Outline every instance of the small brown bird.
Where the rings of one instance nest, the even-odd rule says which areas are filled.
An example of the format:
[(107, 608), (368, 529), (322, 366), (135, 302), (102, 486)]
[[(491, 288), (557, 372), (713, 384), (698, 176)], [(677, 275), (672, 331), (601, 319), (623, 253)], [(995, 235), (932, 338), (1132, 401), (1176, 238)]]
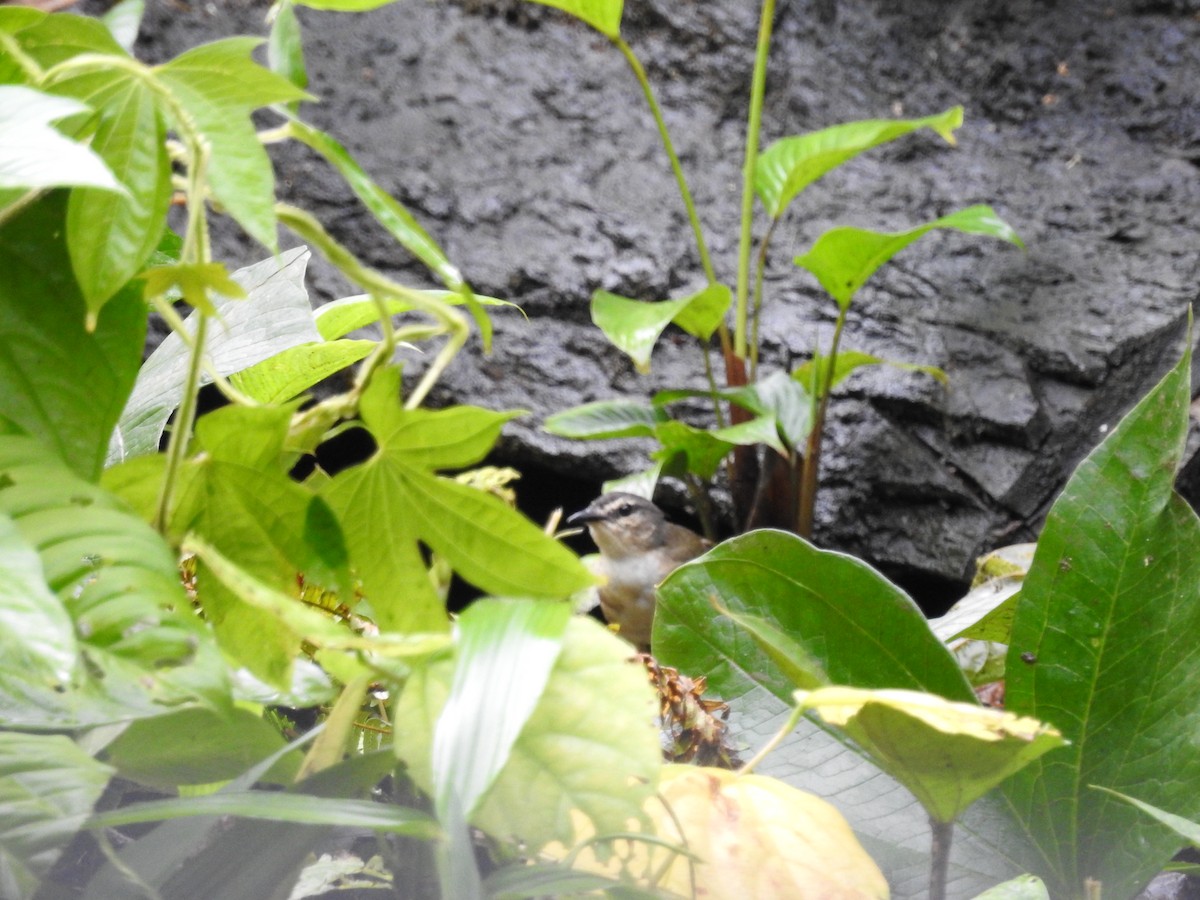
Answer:
[(601, 608), (606, 620), (618, 627), (619, 634), (642, 650), (648, 651), (656, 599), (656, 587), (678, 566), (700, 555), (712, 546), (711, 542), (685, 527), (666, 521), (663, 511), (650, 501), (631, 493), (613, 492), (601, 496), (583, 510), (569, 517), (568, 523), (585, 523), (600, 552), (599, 572), (606, 581), (598, 589)]

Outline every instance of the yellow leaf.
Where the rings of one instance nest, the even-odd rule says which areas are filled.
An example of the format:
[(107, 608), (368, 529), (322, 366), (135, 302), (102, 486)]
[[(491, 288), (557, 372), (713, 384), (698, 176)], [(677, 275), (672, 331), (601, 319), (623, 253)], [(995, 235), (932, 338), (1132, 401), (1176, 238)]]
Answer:
[[(646, 811), (654, 823), (658, 843), (624, 840), (610, 842), (614, 854), (601, 863), (589, 846), (577, 855), (574, 867), (615, 876), (622, 874), (680, 895), (718, 900), (836, 898), (887, 898), (890, 892), (882, 873), (858, 842), (843, 816), (826, 801), (767, 776), (737, 774), (723, 769), (668, 764), (663, 769), (658, 797), (647, 802)], [(686, 848), (691, 857), (663, 846), (662, 842)], [(555, 855), (566, 854), (560, 845)]]

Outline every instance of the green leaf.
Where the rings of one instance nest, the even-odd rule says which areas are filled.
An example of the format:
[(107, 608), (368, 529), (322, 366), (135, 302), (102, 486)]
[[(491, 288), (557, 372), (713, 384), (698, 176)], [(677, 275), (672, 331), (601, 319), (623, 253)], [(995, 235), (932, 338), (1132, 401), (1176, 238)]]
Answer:
[(580, 19), (611, 39), (619, 38), (623, 4), (623, 0), (532, 0), (545, 5), (563, 10)]
[[(952, 656), (930, 632), (921, 613), (905, 594), (857, 559), (816, 549), (789, 533), (762, 531), (743, 535), (717, 546), (701, 559), (677, 569), (661, 587), (653, 641), (660, 662), (686, 672), (704, 672), (709, 694), (732, 703), (736, 727), (755, 750), (784, 725), (792, 707), (792, 680), (749, 635), (713, 610), (712, 596), (737, 613), (755, 616), (775, 631), (795, 637), (835, 682), (868, 687), (900, 687), (931, 692), (969, 703), (974, 697)], [(863, 845), (885, 871), (895, 897), (924, 898), (928, 889), (929, 855), (928, 816), (910, 794), (855, 749), (811, 722), (805, 721), (757, 769), (829, 800), (846, 814)], [(971, 830), (986, 822), (997, 843), (1009, 843), (1006, 854), (1019, 852), (1021, 836), (997, 823), (996, 813), (986, 798), (968, 812), (956, 830), (950, 896), (965, 896), (1018, 873), (990, 841), (985, 848)]]
[[(920, 372), (929, 375), (945, 386), (950, 383), (944, 370), (934, 366), (901, 362), (886, 359), (859, 351), (849, 350), (840, 350), (835, 359), (832, 379), (829, 388), (836, 388), (858, 369), (869, 366), (886, 365), (906, 371)], [(819, 353), (793, 371), (790, 376), (798, 383), (807, 387), (815, 383), (814, 378), (819, 375), (823, 380), (827, 370), (828, 358)]]
[(304, 344), (289, 348), (231, 376), (230, 381), (243, 394), (261, 403), (271, 404), (284, 402), (298, 396), (321, 381), (365, 358), (378, 344), (373, 340), (334, 340), (320, 343)]
[[(23, 543), (37, 550), (46, 584), (71, 619), (79, 652), (72, 666), (70, 681), (34, 677), (21, 658), (36, 653), (39, 639), (24, 626), (12, 639), (31, 642), (32, 650), (0, 656), (0, 719), (14, 727), (61, 730), (156, 715), (176, 705), (203, 703), (221, 708), (228, 703), (229, 691), (224, 668), (209, 634), (194, 614), (183, 588), (174, 553), (161, 537), (111, 495), (75, 477), (28, 437), (0, 437), (0, 512), (10, 517)], [(19, 561), (28, 576), (28, 556)]]
[[(320, 826), (346, 821), (349, 827), (382, 821), (384, 827), (413, 824), (413, 811), (348, 799), (363, 796), (395, 765), (392, 753), (359, 754), (296, 785), (286, 795), (249, 790), (283, 757), (296, 750), (314, 735), (313, 731), (260, 762), (214, 795), (166, 801), (168, 809), (129, 807), (115, 812), (132, 817), (172, 818), (119, 851), (122, 865), (157, 890), (162, 900), (243, 900), (248, 897), (276, 897), (281, 886), (290, 884), (315, 846), (328, 836)], [(109, 900), (127, 895), (130, 881), (109, 864), (89, 882), (84, 900)], [(222, 817), (224, 813), (240, 814), (247, 814), (233, 823)], [(272, 808), (277, 796), (289, 797)], [(299, 818), (313, 824), (291, 824)], [(245, 853), (248, 846), (256, 848), (253, 854)]]
[(429, 579), (417, 545), (419, 540), (447, 561), (465, 578), (488, 593), (563, 599), (593, 581), (576, 556), (493, 495), (432, 474), (436, 469), (469, 466), (483, 458), (509, 414), (461, 406), (438, 412), (402, 409), (398, 399), (399, 373), (395, 368), (376, 371), (359, 407), (379, 450), (365, 463), (342, 471), (321, 490), (342, 523), (350, 553), (378, 622), (384, 629), (400, 631), (437, 631), (445, 629), (445, 613)]
[(770, 216), (778, 219), (795, 197), (808, 186), (836, 167), (869, 149), (891, 141), (924, 127), (930, 128), (951, 144), (955, 143), (953, 132), (963, 124), (963, 109), (955, 106), (938, 115), (906, 120), (869, 120), (844, 123), (814, 132), (780, 139), (761, 152), (755, 167), (755, 189)]
[[(512, 748), (509, 759), (471, 822), (496, 838), (520, 837), (532, 853), (554, 839), (572, 845), (575, 835), (570, 810), (575, 808), (591, 821), (596, 834), (626, 832), (629, 819), (643, 819), (642, 802), (653, 793), (661, 765), (659, 738), (652, 722), (657, 703), (640, 666), (629, 663), (629, 646), (586, 617), (574, 617), (568, 622), (565, 638), (544, 692)], [(432, 791), (431, 752), (433, 730), (450, 692), (451, 663), (443, 662), (415, 670), (398, 702), (395, 719), (406, 723), (406, 740), (395, 745), (417, 784)]]
[(992, 580), (972, 590), (945, 615), (930, 621), (931, 629), (944, 641), (948, 642), (958, 638), (964, 638), (1008, 644), (1023, 580), (1014, 576)]
[(593, 321), (613, 345), (630, 357), (638, 371), (644, 374), (650, 372), (650, 358), (654, 347), (663, 330), (690, 304), (691, 298), (650, 302), (635, 300), (604, 291), (597, 291), (592, 295), (591, 312)]
[(1046, 858), (1028, 869), (1045, 877), (1053, 895), (1076, 892), (1085, 876), (1102, 880), (1107, 895), (1132, 896), (1160, 869), (1178, 847), (1178, 836), (1128, 806), (1085, 787), (1096, 783), (1192, 818), (1200, 817), (1200, 794), (1177, 786), (1200, 781), (1200, 758), (1195, 751), (1195, 736), (1200, 717), (1200, 655), (1190, 638), (1200, 627), (1200, 520), (1174, 489), (1175, 474), (1183, 454), (1189, 419), (1191, 353), (1187, 350), (1180, 361), (1079, 466), (1049, 514), (1020, 596), (1007, 662), (1007, 707), (1016, 712), (1052, 721), (1072, 743), (1011, 778), (1003, 790), (1014, 818), (1033, 835)]
[[(229, 780), (257, 761), (283, 747), (285, 743), (278, 732), (260, 716), (239, 707), (225, 711), (190, 709), (134, 722), (106, 749), (105, 758), (124, 777), (159, 789), (171, 789), (179, 785), (207, 784)], [(293, 755), (288, 766), (277, 766), (273, 771), (277, 780), (290, 780), (287, 775), (294, 775), (299, 763), (298, 755)]]
[(101, 20), (118, 43), (126, 52), (131, 52), (136, 41), (145, 9), (145, 0), (119, 0), (101, 16)]
[(96, 761), (67, 737), (60, 735), (30, 735), (5, 731), (0, 733), (0, 895), (13, 900), (27, 900), (35, 895), (40, 883), (91, 812), (112, 775), (112, 769)]
[[(219, 326), (209, 329), (206, 351), (216, 370), (227, 377), (293, 346), (319, 342), (303, 280), (310, 252), (302, 246), (234, 272), (231, 279), (247, 292), (247, 299), (240, 301), (212, 298), (220, 319)], [(167, 421), (180, 401), (191, 351), (178, 335), (169, 334), (141, 367), (134, 389), (124, 409), (108, 450), (108, 464), (157, 451)], [(190, 333), (195, 334), (196, 322), (195, 313), (184, 322)]]
[(116, 827), (132, 824), (205, 816), (224, 816), (263, 821), (335, 826), (370, 830), (382, 834), (395, 834), (432, 841), (441, 835), (436, 823), (424, 812), (394, 805), (361, 800), (327, 798), (273, 791), (236, 791), (169, 800), (152, 801), (96, 815), (88, 823), (91, 828)]
[(254, 63), (249, 55), (261, 40), (248, 37), (233, 37), (196, 47), (154, 70), (156, 76), (182, 110), (182, 120), (169, 105), (176, 129), (185, 135), (199, 135), (211, 150), (206, 170), (212, 194), (250, 236), (272, 251), (277, 251), (273, 169), (249, 115), (254, 108), (311, 98), (286, 79)]
[[(755, 411), (769, 414), (777, 424), (779, 433), (787, 447), (799, 448), (805, 445), (812, 428), (814, 402), (806, 387), (807, 382), (789, 378), (784, 372), (776, 372), (741, 390), (748, 393)], [(747, 397), (743, 395), (734, 401), (746, 405)]]
[(669, 417), (658, 408), (631, 401), (621, 400), (610, 400), (581, 405), (549, 416), (543, 423), (545, 430), (552, 434), (577, 439), (600, 439), (653, 436), (658, 425), (669, 421)]
[(51, 127), (50, 123), (86, 111), (86, 104), (21, 86), (0, 85), (0, 188), (41, 189), (65, 185), (88, 185), (108, 192), (121, 193), (125, 190), (101, 158), (84, 144), (77, 143)]
[(129, 191), (121, 194), (91, 189), (73, 190), (68, 208), (67, 237), (74, 272), (92, 313), (96, 311), (119, 289), (139, 272), (161, 239), (172, 194), (171, 163), (167, 155), (165, 122), (158, 108), (159, 99), (145, 79), (125, 69), (83, 73), (57, 82), (54, 90), (76, 97), (96, 110), (87, 128), (92, 132), (90, 144)]
[(906, 231), (891, 233), (847, 227), (834, 228), (822, 234), (809, 252), (795, 259), (796, 264), (810, 271), (835, 299), (843, 310), (848, 307), (852, 297), (874, 272), (907, 246), (934, 229), (954, 229), (965, 233), (990, 236), (1023, 246), (1015, 231), (988, 206), (978, 204)]
[[(734, 442), (722, 440), (716, 432), (698, 428), (676, 421), (669, 421), (659, 425), (655, 432), (662, 448), (652, 453), (652, 458), (662, 463), (665, 470), (670, 469), (672, 464), (682, 465), (685, 471), (706, 480), (713, 477), (725, 457), (735, 446)], [(747, 439), (747, 443), (758, 442), (752, 437)]]
[(798, 635), (834, 683), (866, 687), (903, 687), (935, 693), (954, 700), (973, 701), (973, 693), (950, 655), (929, 629), (919, 609), (909, 597), (860, 560), (836, 552), (819, 550), (800, 538), (784, 532), (754, 531), (720, 544), (700, 559), (680, 567), (661, 585), (653, 642), (660, 660), (682, 670), (708, 673), (711, 688), (719, 695), (736, 691), (716, 671), (732, 664), (789, 703), (794, 684), (742, 630), (713, 610), (712, 596), (734, 612), (753, 615), (784, 634)]
[(150, 298), (167, 295), (176, 290), (189, 305), (211, 316), (217, 315), (217, 310), (209, 296), (210, 292), (229, 300), (246, 299), (245, 289), (232, 279), (224, 265), (218, 262), (205, 263), (178, 263), (151, 268), (142, 273), (145, 297)]
[[(301, 28), (292, 2), (284, 2), (277, 7), (268, 37), (267, 52), (268, 65), (272, 71), (281, 75), (301, 90), (306, 90), (308, 86), (308, 77), (305, 64)], [(288, 104), (288, 109), (294, 114), (298, 109), (300, 101), (293, 101)]]
[(46, 584), (40, 559), (34, 547), (24, 540), (10, 517), (0, 511), (0, 647), (0, 659), (4, 660), (3, 667), (13, 672), (24, 672), (26, 678), (51, 684), (67, 684), (73, 677), (78, 658), (73, 624), (62, 603)]
[(758, 646), (779, 668), (792, 684), (801, 689), (812, 690), (830, 683), (822, 665), (802, 642), (794, 636), (783, 631), (763, 617), (737, 612), (718, 606), (715, 611), (729, 619), (752, 638)]
[(798, 690), (794, 697), (802, 709), (814, 710), (827, 722), (843, 730), (885, 770), (906, 786), (918, 799), (933, 818), (942, 823), (952, 823), (975, 801), (1010, 775), (1065, 742), (1058, 731), (1036, 720), (972, 703), (954, 703), (932, 694), (906, 690), (871, 690), (832, 686), (810, 691)]
[(688, 303), (674, 316), (673, 322), (686, 332), (707, 342), (717, 330), (733, 302), (733, 294), (728, 286), (721, 284), (711, 284), (686, 299)]
[(1091, 785), (1094, 789), (1105, 792), (1130, 804), (1171, 829), (1180, 837), (1193, 846), (1200, 846), (1200, 824), (1122, 793), (1100, 786)]
[(444, 823), (447, 811), (456, 804), (465, 818), (472, 816), (508, 760), (516, 741), (542, 695), (560, 651), (572, 608), (564, 602), (483, 600), (472, 604), (459, 618), (456, 664), (450, 693), (436, 723), (433, 739), (432, 766), (435, 805)]
[(79, 15), (27, 15), (23, 11), (4, 9), (0, 27), (15, 35), (22, 50), (44, 70), (84, 53), (110, 54), (127, 59), (127, 55), (117, 43), (105, 25), (96, 19)]
[(6, 276), (0, 279), (0, 415), (35, 437), (82, 476), (94, 480), (99, 476), (109, 440), (138, 372), (146, 330), (145, 308), (134, 290), (125, 290), (102, 310), (91, 332), (84, 326), (88, 311), (71, 275), (71, 266), (63, 240), (65, 197), (58, 193), (43, 199), (0, 227), (0, 264)]

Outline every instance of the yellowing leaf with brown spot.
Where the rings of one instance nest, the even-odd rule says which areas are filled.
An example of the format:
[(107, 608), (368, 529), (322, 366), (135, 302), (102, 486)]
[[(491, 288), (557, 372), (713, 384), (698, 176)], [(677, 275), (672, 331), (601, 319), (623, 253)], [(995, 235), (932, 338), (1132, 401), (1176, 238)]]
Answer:
[[(882, 873), (858, 842), (843, 816), (826, 801), (767, 776), (737, 774), (728, 770), (670, 764), (663, 769), (658, 797), (647, 802), (646, 811), (656, 827), (657, 843), (623, 840), (610, 842), (614, 853), (601, 865), (589, 846), (578, 854), (574, 867), (614, 875), (622, 874), (682, 896), (721, 900), (804, 900), (808, 898), (887, 898), (890, 892)], [(670, 850), (669, 845), (686, 848), (690, 856)]]

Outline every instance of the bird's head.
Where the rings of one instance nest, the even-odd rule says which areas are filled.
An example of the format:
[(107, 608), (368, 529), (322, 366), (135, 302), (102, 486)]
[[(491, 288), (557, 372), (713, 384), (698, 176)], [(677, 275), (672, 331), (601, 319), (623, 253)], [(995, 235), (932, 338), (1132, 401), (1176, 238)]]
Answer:
[(614, 559), (651, 551), (660, 548), (666, 538), (666, 522), (664, 513), (654, 503), (640, 496), (624, 492), (610, 492), (599, 497), (583, 510), (570, 516), (567, 521), (571, 524), (586, 524), (593, 539), (603, 554)]

